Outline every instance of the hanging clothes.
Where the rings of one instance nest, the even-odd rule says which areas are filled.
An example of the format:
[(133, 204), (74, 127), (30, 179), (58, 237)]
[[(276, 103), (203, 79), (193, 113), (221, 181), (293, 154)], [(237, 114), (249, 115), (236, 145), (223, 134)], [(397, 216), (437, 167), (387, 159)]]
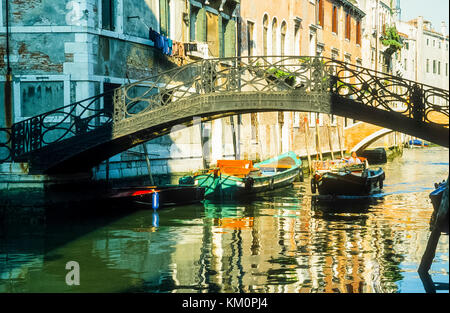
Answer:
[(158, 49), (162, 50), (164, 45), (164, 40), (162, 36), (151, 28), (149, 30), (149, 39), (153, 41), (154, 43), (154, 47)]
[(169, 37), (168, 42), (168, 55), (171, 56), (173, 52), (173, 42)]
[(184, 49), (186, 52), (193, 51), (197, 51), (197, 44), (195, 43), (185, 43), (184, 45)]
[(180, 42), (174, 41), (173, 42), (172, 55), (176, 57), (184, 58), (185, 56), (184, 44)]

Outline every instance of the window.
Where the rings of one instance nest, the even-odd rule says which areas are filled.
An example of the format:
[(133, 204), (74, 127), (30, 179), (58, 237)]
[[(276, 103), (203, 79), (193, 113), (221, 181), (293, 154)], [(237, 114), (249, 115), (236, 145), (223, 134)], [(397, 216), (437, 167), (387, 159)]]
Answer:
[(404, 68), (406, 72), (407, 69), (407, 60), (405, 57), (404, 62)]
[(114, 1), (112, 0), (102, 0), (102, 28), (104, 29), (113, 31), (115, 29), (114, 8)]
[(429, 73), (429, 59), (427, 59), (426, 62), (426, 72)]
[(323, 115), (319, 113), (309, 112), (309, 116), (308, 118), (309, 122), (309, 126), (311, 127), (315, 127), (317, 123), (318, 126), (323, 126)]
[(429, 46), (429, 39), (427, 37), (427, 41), (426, 45)]
[(435, 40), (433, 40), (433, 47), (435, 47)]
[(317, 0), (316, 3), (316, 18), (317, 24), (323, 27), (324, 27), (324, 0)]
[(159, 5), (160, 29), (160, 33), (165, 36), (169, 37), (169, 27), (170, 23), (169, 19), (170, 15), (170, 9), (169, 0), (159, 0)]
[(190, 35), (190, 41), (195, 41), (196, 39), (196, 28), (197, 18), (199, 11), (200, 10), (196, 7), (191, 5), (190, 8), (190, 21), (189, 25)]
[(439, 40), (439, 49), (441, 49), (441, 42)]
[(349, 40), (350, 40), (351, 32), (351, 17), (349, 13), (346, 13), (346, 19), (345, 34), (345, 38)]
[(286, 22), (283, 21), (281, 25), (281, 43), (280, 41), (281, 47), (281, 55), (284, 56), (285, 54), (285, 42), (287, 29)]
[(332, 31), (333, 33), (338, 34), (338, 20), (337, 7), (335, 6), (333, 6), (332, 11)]
[(436, 74), (436, 60), (433, 60), (433, 74)]
[(248, 52), (248, 56), (253, 56), (254, 54), (254, 46), (255, 44), (253, 38), (254, 27), (254, 23), (249, 21), (247, 23), (247, 34)]
[(405, 49), (408, 50), (409, 50), (409, 43), (407, 42), (405, 42)]
[(300, 25), (298, 24), (296, 24), (294, 30), (294, 42), (295, 40), (294, 47), (294, 54), (299, 55), (300, 55), (301, 46), (300, 31)]
[(222, 28), (219, 35), (219, 57), (225, 57), (226, 55), (225, 47), (226, 45), (226, 33), (229, 21), (228, 19), (222, 18), (221, 21), (221, 26)]
[(267, 46), (268, 40), (267, 42), (268, 32), (268, 16), (266, 15), (264, 15), (263, 22), (263, 55), (266, 56), (267, 56), (268, 52), (268, 48)]
[(441, 63), (439, 60), (438, 65), (438, 69), (437, 67), (438, 71), (438, 75), (442, 74), (441, 73)]
[(335, 115), (331, 114), (330, 118), (330, 122), (331, 126), (337, 126), (337, 119)]
[(276, 55), (277, 53), (276, 49), (277, 43), (277, 21), (275, 17), (272, 22), (272, 55)]
[(338, 59), (338, 55), (339, 55), (338, 51), (333, 49), (331, 53), (331, 56), (332, 60), (336, 60)]
[(375, 49), (373, 48), (371, 48), (371, 62), (374, 63), (375, 61), (375, 54), (376, 56)]
[(361, 22), (359, 19), (356, 24), (356, 44), (361, 45)]

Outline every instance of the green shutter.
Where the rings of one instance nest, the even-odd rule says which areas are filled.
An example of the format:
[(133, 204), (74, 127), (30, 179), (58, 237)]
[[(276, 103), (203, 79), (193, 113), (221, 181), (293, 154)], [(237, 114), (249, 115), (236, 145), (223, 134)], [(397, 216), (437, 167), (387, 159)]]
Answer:
[(226, 27), (225, 34), (225, 57), (232, 57), (236, 56), (235, 45), (236, 47), (236, 22), (233, 20), (229, 20)]
[(218, 36), (219, 42), (219, 57), (223, 58), (224, 56), (225, 58), (225, 44), (224, 39), (225, 41), (225, 36), (224, 31), (225, 33), (223, 17), (219, 15), (218, 24), (218, 28), (219, 32)]
[(203, 7), (198, 11), (196, 23), (196, 37), (197, 41), (201, 42), (205, 42), (207, 41), (206, 36), (206, 9)]
[(160, 24), (160, 33), (166, 36), (168, 36), (168, 26), (169, 28), (168, 21), (168, 13), (169, 15), (168, 8), (168, 0), (159, 0)]

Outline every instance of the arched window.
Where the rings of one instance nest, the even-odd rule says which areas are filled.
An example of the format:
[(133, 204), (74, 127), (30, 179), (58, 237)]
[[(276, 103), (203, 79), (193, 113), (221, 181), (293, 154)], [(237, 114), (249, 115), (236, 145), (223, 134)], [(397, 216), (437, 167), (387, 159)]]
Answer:
[(266, 56), (267, 56), (268, 52), (267, 42), (268, 32), (268, 19), (269, 19), (267, 14), (265, 14), (263, 18), (263, 55)]
[(278, 25), (277, 20), (275, 17), (272, 22), (272, 55), (276, 55), (277, 53), (276, 49), (278, 40), (277, 39), (277, 29)]
[(287, 25), (285, 21), (283, 21), (281, 25), (281, 36), (280, 41), (281, 47), (280, 47), (281, 54), (283, 57), (286, 53), (286, 41)]

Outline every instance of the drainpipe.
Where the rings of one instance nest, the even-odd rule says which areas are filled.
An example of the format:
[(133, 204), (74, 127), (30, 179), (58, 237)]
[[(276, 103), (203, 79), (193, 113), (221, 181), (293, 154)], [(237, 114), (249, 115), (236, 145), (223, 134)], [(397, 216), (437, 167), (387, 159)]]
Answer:
[(12, 70), (10, 64), (10, 59), (9, 36), (10, 38), (9, 29), (9, 0), (6, 0), (6, 6), (5, 10), (6, 20), (6, 46), (7, 68), (7, 72), (5, 76), (6, 80), (4, 86), (4, 101), (5, 123), (5, 127), (9, 129), (12, 125), (12, 95), (11, 88), (12, 74)]
[[(241, 44), (241, 23), (240, 4), (237, 4), (237, 8), (235, 9), (236, 15), (235, 39), (235, 54), (237, 58), (238, 62), (237, 67), (241, 66), (240, 65), (241, 59), (241, 50), (240, 52)], [(237, 140), (235, 134), (233, 134), (233, 139), (235, 154), (235, 159), (239, 160), (241, 152), (240, 150), (241, 130), (240, 126), (242, 117), (241, 114), (238, 114), (237, 119)], [(239, 75), (239, 90), (241, 87), (241, 79)]]
[(379, 58), (378, 53), (378, 23), (379, 19), (378, 12), (378, 0), (376, 2), (376, 13), (375, 11), (376, 18), (375, 25), (376, 29), (375, 32), (376, 36), (375, 47), (375, 72), (377, 71), (378, 67), (378, 62)]

